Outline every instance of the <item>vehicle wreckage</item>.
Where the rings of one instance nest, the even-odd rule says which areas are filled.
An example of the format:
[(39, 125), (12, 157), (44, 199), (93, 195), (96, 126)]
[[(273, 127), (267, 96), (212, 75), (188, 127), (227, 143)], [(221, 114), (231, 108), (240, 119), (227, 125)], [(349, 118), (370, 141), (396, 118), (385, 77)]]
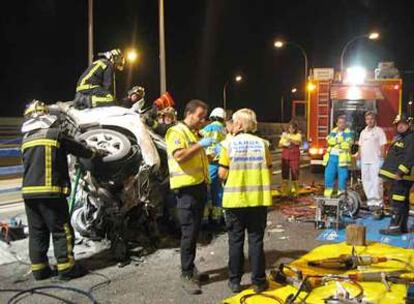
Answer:
[(89, 146), (107, 153), (105, 157), (98, 161), (80, 159), (70, 156), (70, 172), (72, 180), (72, 194), (69, 202), (72, 226), (82, 237), (95, 240), (110, 239), (111, 247), (115, 259), (121, 261), (128, 259), (128, 245), (129, 241), (137, 242), (145, 246), (156, 246), (156, 242), (159, 235), (158, 228), (158, 220), (164, 216), (164, 203), (169, 192), (169, 185), (166, 146), (164, 139), (152, 131), (145, 123), (143, 117), (145, 111), (114, 106), (80, 110), (74, 108), (70, 102), (64, 103), (58, 102), (50, 107), (60, 119), (63, 132), (75, 138)]

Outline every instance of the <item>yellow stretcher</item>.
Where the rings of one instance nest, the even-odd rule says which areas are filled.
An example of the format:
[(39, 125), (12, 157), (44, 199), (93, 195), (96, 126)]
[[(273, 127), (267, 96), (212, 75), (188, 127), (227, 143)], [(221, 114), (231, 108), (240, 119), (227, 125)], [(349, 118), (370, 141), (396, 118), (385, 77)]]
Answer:
[[(359, 271), (368, 272), (388, 272), (408, 269), (406, 265), (396, 261), (391, 261), (363, 267), (357, 270), (343, 271), (334, 271), (326, 269), (311, 267), (307, 265), (307, 261), (327, 258), (336, 257), (342, 254), (351, 254), (353, 248), (344, 243), (325, 245), (316, 248), (288, 265), (301, 270), (304, 275), (345, 274), (351, 274)], [(254, 294), (253, 289), (248, 289), (235, 296), (225, 299), (222, 304), (271, 304), (280, 303), (273, 298), (278, 298), (284, 302), (289, 295), (296, 293), (297, 289), (289, 285), (283, 286), (269, 279), (270, 287), (268, 291), (264, 292), (265, 296), (257, 295), (247, 297), (245, 296)], [(363, 288), (364, 300), (370, 303), (387, 304), (404, 304), (407, 290), (406, 285), (389, 283), (391, 288), (388, 292), (385, 284), (377, 282), (361, 282), (360, 284)], [(356, 246), (355, 248), (357, 255), (370, 255), (376, 257), (382, 256), (396, 258), (412, 264), (414, 257), (414, 250), (391, 246), (379, 243), (371, 243), (367, 246)], [(325, 300), (336, 293), (337, 287), (336, 283), (332, 281), (320, 287), (313, 289), (307, 298), (305, 303), (313, 304), (320, 303), (325, 303)], [(352, 297), (358, 292), (358, 288), (350, 283), (345, 282), (343, 285)], [(303, 303), (299, 300), (304, 298), (307, 294), (303, 291), (299, 296), (295, 303)]]

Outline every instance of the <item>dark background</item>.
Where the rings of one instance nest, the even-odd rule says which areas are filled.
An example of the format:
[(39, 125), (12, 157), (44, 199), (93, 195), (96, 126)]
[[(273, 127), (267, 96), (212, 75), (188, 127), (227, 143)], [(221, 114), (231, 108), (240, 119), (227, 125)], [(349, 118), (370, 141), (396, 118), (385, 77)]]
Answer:
[[(412, 52), (414, 28), (412, 1), (334, 0), (260, 0), (166, 0), (167, 87), (178, 104), (179, 111), (190, 98), (201, 98), (213, 107), (222, 104), (222, 89), (225, 82), (239, 72), (243, 73), (246, 80), (239, 84), (230, 84), (228, 88), (228, 108), (250, 107), (256, 110), (260, 121), (278, 121), (280, 117), (280, 101), (282, 94), (287, 101), (295, 97), (289, 92), (293, 86), (298, 87), (303, 83), (303, 60), (300, 51), (293, 47), (276, 50), (273, 46), (274, 38), (283, 38), (300, 44), (307, 50), (311, 67), (339, 67), (339, 58), (342, 47), (352, 37), (375, 30), (381, 33), (381, 39), (374, 42), (362, 39), (353, 44), (347, 53), (345, 65), (358, 63), (370, 69), (374, 69), (379, 61), (394, 61), (403, 74), (405, 104), (414, 90), (414, 78), (410, 72), (414, 67)], [(16, 0), (2, 3), (0, 34), (2, 61), (0, 65), (0, 116), (20, 116), (25, 104), (35, 97), (50, 103), (60, 100), (73, 99), (76, 81), (87, 65), (87, 0)], [(158, 36), (158, 5), (156, 0), (95, 0), (95, 53), (118, 47), (122, 48), (135, 47), (140, 51), (140, 62), (117, 76), (118, 97), (123, 97), (129, 85), (138, 84), (145, 86), (150, 102), (159, 96)], [(300, 98), (303, 93), (298, 92), (296, 97)]]

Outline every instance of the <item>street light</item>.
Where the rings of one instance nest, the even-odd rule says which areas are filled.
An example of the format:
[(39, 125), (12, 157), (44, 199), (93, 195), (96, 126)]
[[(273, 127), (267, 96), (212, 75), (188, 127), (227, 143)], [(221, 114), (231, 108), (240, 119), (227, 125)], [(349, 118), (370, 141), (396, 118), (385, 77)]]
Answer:
[(296, 93), (297, 91), (297, 87), (296, 89), (295, 87), (291, 89), (291, 93)]
[(344, 64), (344, 56), (346, 51), (351, 44), (355, 41), (363, 38), (367, 38), (371, 40), (376, 40), (380, 38), (380, 34), (377, 32), (372, 32), (370, 33), (356, 36), (349, 40), (344, 46), (341, 53), (340, 62), (340, 69), (342, 78), (343, 78)]
[[(223, 88), (223, 106), (224, 110), (227, 110), (227, 87), (229, 83), (229, 80), (227, 80), (224, 85)], [(239, 83), (243, 80), (243, 76), (239, 74), (238, 74), (234, 77), (234, 81), (237, 83)]]
[[(274, 47), (277, 48), (281, 48), (285, 46), (286, 45), (292, 45), (300, 50), (304, 58), (304, 83), (305, 93), (306, 91), (306, 86), (308, 75), (308, 58), (307, 54), (305, 50), (301, 45), (291, 41), (287, 41), (277, 40), (274, 43)], [(305, 94), (305, 100), (306, 98), (306, 92)]]
[(127, 57), (126, 55), (127, 60), (129, 63), (133, 63), (137, 60), (138, 56), (138, 53), (134, 50), (132, 49), (127, 52)]
[(307, 90), (310, 92), (314, 91), (316, 89), (316, 85), (314, 83), (310, 82), (307, 84)]

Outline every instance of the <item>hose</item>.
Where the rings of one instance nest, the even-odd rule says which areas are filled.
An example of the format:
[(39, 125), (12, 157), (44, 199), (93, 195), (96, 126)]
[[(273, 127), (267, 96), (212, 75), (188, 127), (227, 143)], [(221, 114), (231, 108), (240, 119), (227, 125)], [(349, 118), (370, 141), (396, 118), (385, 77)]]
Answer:
[[(14, 304), (19, 302), (20, 301), (19, 297), (25, 294), (39, 294), (39, 289), (40, 290), (51, 289), (57, 289), (71, 291), (79, 294), (82, 295), (90, 300), (90, 302), (94, 304), (98, 304), (97, 300), (95, 298), (91, 293), (74, 287), (70, 287), (55, 285), (45, 285), (47, 286), (42, 286), (26, 289), (20, 290), (13, 296), (8, 300), (7, 304)], [(0, 290), (1, 291), (7, 292), (14, 291), (18, 291), (16, 290)], [(50, 296), (50, 295), (46, 293), (40, 292), (40, 294)], [(66, 301), (66, 303), (71, 303), (73, 302)]]
[(275, 301), (280, 304), (284, 304), (284, 301), (280, 298), (276, 296), (267, 294), (259, 293), (252, 293), (254, 294), (249, 294), (245, 295), (240, 298), (240, 304), (247, 304), (247, 299), (257, 296), (259, 296), (267, 298)]

